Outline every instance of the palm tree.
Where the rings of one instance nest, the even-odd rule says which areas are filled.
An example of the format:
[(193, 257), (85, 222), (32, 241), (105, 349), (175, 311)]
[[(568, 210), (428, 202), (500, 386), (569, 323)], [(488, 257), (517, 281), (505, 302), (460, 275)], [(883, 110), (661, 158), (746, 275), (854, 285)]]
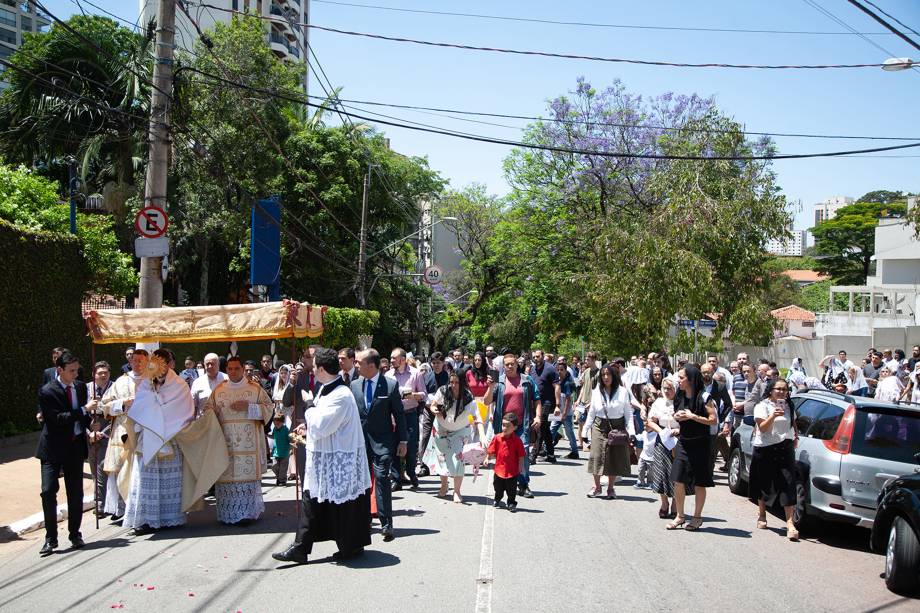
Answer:
[(145, 135), (148, 126), (149, 82), (145, 75), (150, 74), (152, 39), (139, 35), (107, 18), (96, 16), (73, 16), (65, 26), (56, 23), (48, 33), (26, 35), (23, 44), (10, 59), (12, 65), (6, 72), (10, 85), (0, 98), (0, 152), (7, 163), (20, 163), (44, 168), (47, 173), (62, 178), (65, 157), (74, 157), (86, 186), (85, 192), (100, 191), (105, 193), (105, 207), (121, 220), (126, 199), (134, 193), (134, 175), (144, 159)]

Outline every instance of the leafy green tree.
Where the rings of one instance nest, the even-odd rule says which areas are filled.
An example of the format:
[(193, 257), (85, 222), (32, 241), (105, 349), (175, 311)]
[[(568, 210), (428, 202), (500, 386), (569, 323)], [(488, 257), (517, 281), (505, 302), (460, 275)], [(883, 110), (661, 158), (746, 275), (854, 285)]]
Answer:
[[(717, 337), (727, 329), (735, 340), (761, 343), (773, 332), (769, 306), (764, 298), (769, 278), (764, 269), (766, 240), (785, 237), (789, 219), (768, 160), (691, 161), (517, 150), (505, 162), (505, 172), (513, 188), (501, 227), (514, 241), (501, 242), (503, 260), (509, 262), (516, 277), (507, 282), (536, 310), (534, 337), (549, 344), (568, 333), (587, 336), (591, 345), (607, 353), (627, 353), (664, 345), (674, 316), (698, 318), (708, 313), (720, 313)], [(648, 101), (628, 93), (619, 81), (601, 91), (580, 79), (575, 91), (550, 102), (549, 113), (555, 122), (536, 122), (526, 131), (526, 142), (583, 150), (694, 156), (744, 156), (773, 150), (770, 141), (746, 142), (739, 124), (721, 114), (710, 99), (667, 94)]]
[(839, 209), (834, 217), (823, 221), (810, 230), (815, 239), (817, 270), (830, 275), (839, 284), (859, 285), (864, 283), (869, 274), (875, 247), (875, 229), (880, 218), (888, 216), (903, 216), (906, 210), (906, 204), (900, 203), (858, 202)]
[(865, 194), (856, 201), (859, 202), (868, 202), (886, 204), (905, 199), (905, 194), (900, 191), (876, 190)]
[[(65, 233), (69, 232), (69, 204), (62, 202), (58, 196), (59, 185), (23, 167), (16, 168), (0, 165), (0, 218), (26, 229)], [(131, 256), (119, 250), (118, 241), (114, 233), (112, 216), (105, 214), (80, 214), (77, 220), (77, 236), (82, 243), (84, 254), (91, 272), (89, 291), (121, 297), (132, 296), (136, 290), (138, 279)]]
[(281, 149), (289, 134), (294, 115), (290, 104), (272, 95), (230, 86), (201, 75), (198, 71), (260, 89), (273, 89), (281, 95), (293, 96), (298, 94), (299, 69), (277, 59), (265, 44), (262, 20), (250, 16), (232, 19), (228, 24), (219, 23), (208, 35), (210, 43), (196, 42), (194, 55), (180, 54), (180, 62), (190, 66), (191, 70), (177, 69), (180, 76), (175, 94), (174, 122), (180, 135), (175, 140), (175, 162), (170, 179), (170, 212), (173, 222), (170, 231), (175, 251), (174, 268), (179, 282), (199, 305), (240, 299), (237, 293), (246, 283), (248, 268), (248, 233), (251, 208), (255, 200), (282, 192), (284, 162)]
[(13, 66), (4, 73), (10, 87), (0, 97), (0, 152), (7, 163), (39, 166), (47, 174), (66, 183), (65, 157), (72, 156), (76, 159), (88, 193), (104, 192), (106, 206), (121, 222), (125, 200), (133, 194), (135, 173), (144, 159), (145, 137), (148, 125), (149, 88), (140, 76), (150, 75), (152, 41), (105, 17), (77, 15), (66, 21), (68, 28), (56, 23), (47, 33), (25, 34), (23, 43), (10, 59)]

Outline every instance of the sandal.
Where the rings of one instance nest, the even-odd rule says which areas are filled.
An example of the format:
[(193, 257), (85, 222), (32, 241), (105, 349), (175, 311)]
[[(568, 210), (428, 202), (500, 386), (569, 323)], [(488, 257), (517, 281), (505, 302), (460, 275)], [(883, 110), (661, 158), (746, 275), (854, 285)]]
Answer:
[(617, 498), (615, 491), (612, 489), (608, 489), (606, 494), (605, 499), (609, 500), (613, 500)]
[(756, 524), (757, 529), (763, 529), (763, 530), (767, 529), (767, 524), (766, 517), (764, 516), (759, 518), (758, 517)]
[(787, 525), (787, 538), (791, 541), (799, 541), (799, 531), (792, 525)]
[(694, 517), (685, 527), (685, 531), (695, 531), (699, 530), (702, 525), (703, 521), (701, 517)]
[(667, 524), (666, 523), (665, 530), (674, 530), (682, 527), (686, 522), (686, 517), (675, 517), (675, 519)]
[(660, 519), (665, 519), (669, 517), (669, 509), (670, 508), (667, 507), (659, 509), (658, 515)]
[(593, 488), (588, 492), (587, 497), (591, 498), (595, 498), (600, 497), (601, 492), (601, 488)]

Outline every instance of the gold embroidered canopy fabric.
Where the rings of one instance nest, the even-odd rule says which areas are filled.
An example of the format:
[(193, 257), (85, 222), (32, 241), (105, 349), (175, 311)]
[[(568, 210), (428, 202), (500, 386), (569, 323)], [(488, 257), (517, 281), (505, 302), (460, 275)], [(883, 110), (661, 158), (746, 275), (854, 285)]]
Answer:
[(152, 342), (190, 342), (264, 340), (287, 337), (320, 337), (323, 332), (323, 318), (327, 307), (304, 304), (289, 300), (279, 302), (189, 307), (169, 307), (150, 309), (128, 309), (89, 311), (84, 316), (93, 342), (101, 344)]

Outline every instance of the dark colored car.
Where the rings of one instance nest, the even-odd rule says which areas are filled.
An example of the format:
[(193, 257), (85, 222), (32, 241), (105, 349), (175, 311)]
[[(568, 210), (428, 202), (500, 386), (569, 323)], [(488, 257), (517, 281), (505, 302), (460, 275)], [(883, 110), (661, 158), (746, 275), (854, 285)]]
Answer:
[[(914, 594), (920, 591), (920, 467), (914, 469), (914, 473), (896, 478), (885, 484), (878, 497), (878, 506), (869, 542), (873, 551), (885, 554), (885, 579), (887, 587), (895, 593)], [(920, 462), (920, 452), (915, 456)]]

